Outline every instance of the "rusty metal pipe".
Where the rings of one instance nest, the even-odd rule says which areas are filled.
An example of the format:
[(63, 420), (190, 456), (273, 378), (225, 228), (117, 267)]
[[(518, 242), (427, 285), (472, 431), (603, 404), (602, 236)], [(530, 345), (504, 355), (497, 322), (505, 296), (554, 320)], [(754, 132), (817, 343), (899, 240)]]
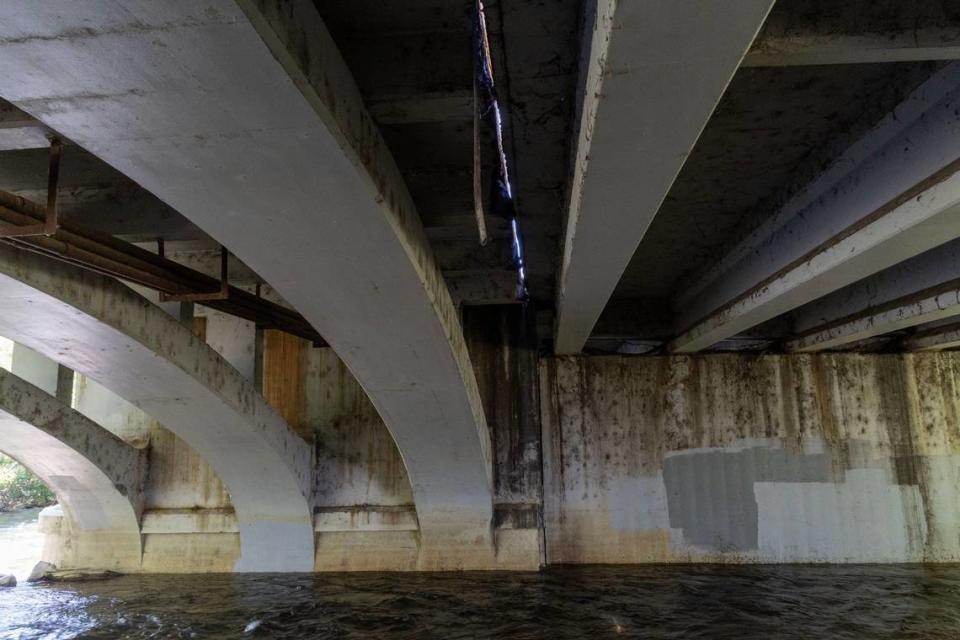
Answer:
[[(167, 295), (192, 296), (219, 289), (223, 283), (219, 280), (119, 239), (87, 229), (73, 223), (61, 223), (52, 235), (0, 237), (1, 242), (50, 257), (94, 272), (141, 285)], [(308, 340), (318, 346), (326, 346), (326, 342), (299, 313), (229, 285), (225, 299), (200, 301), (206, 306), (253, 322), (263, 328), (279, 329)], [(28, 227), (46, 219), (45, 210), (31, 201), (0, 190), (0, 226)]]

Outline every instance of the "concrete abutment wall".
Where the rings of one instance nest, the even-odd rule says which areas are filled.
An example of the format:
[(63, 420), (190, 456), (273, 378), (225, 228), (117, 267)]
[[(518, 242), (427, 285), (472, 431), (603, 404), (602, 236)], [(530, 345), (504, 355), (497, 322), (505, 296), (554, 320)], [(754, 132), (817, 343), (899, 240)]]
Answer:
[(960, 428), (958, 424), (960, 353), (907, 355), (741, 356), (557, 358), (541, 361), (545, 463), (545, 511), (548, 563), (716, 562), (935, 562), (960, 560)]

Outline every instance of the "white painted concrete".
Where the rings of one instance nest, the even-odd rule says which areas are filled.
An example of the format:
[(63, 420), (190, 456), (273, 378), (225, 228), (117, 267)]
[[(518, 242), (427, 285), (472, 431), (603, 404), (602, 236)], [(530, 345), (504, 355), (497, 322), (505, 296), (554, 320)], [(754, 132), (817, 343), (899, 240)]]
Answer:
[(244, 378), (252, 383), (255, 381), (255, 356), (256, 328), (254, 323), (231, 315), (200, 306), (195, 311), (196, 317), (206, 318), (206, 342), (212, 348), (237, 370)]
[(918, 547), (927, 536), (923, 499), (918, 485), (894, 485), (887, 470), (880, 469), (851, 469), (845, 473), (845, 483), (822, 483), (756, 482), (754, 488), (758, 509), (758, 546), (760, 555), (774, 562), (788, 562), (799, 556), (810, 562), (855, 563), (888, 562), (892, 559), (907, 560), (918, 559)]
[(579, 130), (559, 287), (556, 352), (571, 353), (580, 351), (594, 325), (772, 4), (772, 0), (744, 0), (734, 3), (719, 3), (712, 0), (633, 2), (592, 1), (593, 22), (586, 35), (590, 44), (582, 73)]
[(683, 332), (668, 347), (673, 352), (695, 352), (765, 321), (960, 236), (960, 174), (953, 164), (960, 156), (960, 63), (954, 63), (926, 82), (882, 122), (840, 157), (823, 175), (787, 202), (781, 210), (677, 298), (677, 325)]
[(244, 0), (242, 12), (232, 0), (157, 3), (145, 0), (19, 2), (0, 3), (0, 94), (110, 163), (204, 229), (274, 286), (332, 345), (367, 391), (394, 437), (409, 470), (425, 545), (437, 537), (473, 547), (477, 537), (489, 538), (491, 499), (488, 432), (457, 316), (407, 190), (313, 4), (303, 0), (283, 5), (293, 18), (261, 14), (262, 4)]
[(77, 555), (90, 563), (102, 563), (102, 568), (132, 570), (139, 569), (141, 546), (139, 524), (143, 487), (147, 471), (146, 456), (71, 409), (46, 392), (4, 369), (0, 369), (0, 450), (19, 461), (54, 490), (78, 537), (70, 543)]
[(211, 464), (230, 491), (240, 525), (242, 555), (235, 568), (239, 571), (309, 571), (313, 565), (312, 509), (309, 498), (311, 451), (233, 368), (170, 316), (118, 282), (3, 245), (0, 251), (0, 333), (89, 377), (141, 408), (185, 441)]
[(103, 427), (135, 448), (145, 448), (149, 444), (150, 430), (161, 425), (136, 407), (100, 384), (86, 376), (75, 374), (73, 398), (73, 408)]
[(47, 393), (55, 396), (57, 391), (58, 366), (56, 362), (29, 348), (19, 344), (14, 344), (12, 348), (12, 356), (9, 370), (14, 372), (18, 376)]

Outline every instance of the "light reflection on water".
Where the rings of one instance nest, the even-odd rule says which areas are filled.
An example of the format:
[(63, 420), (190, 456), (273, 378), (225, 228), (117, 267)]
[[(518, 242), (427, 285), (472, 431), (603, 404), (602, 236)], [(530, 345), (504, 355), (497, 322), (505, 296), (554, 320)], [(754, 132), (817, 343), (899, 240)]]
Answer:
[(783, 638), (960, 638), (960, 567), (884, 566), (707, 566), (639, 567), (557, 568), (538, 573), (362, 574), (224, 576), (135, 576), (72, 585), (26, 586), (0, 592), (0, 638), (44, 639), (89, 638), (587, 638)]
[(0, 574), (11, 573), (15, 575), (18, 581), (23, 582), (28, 576), (41, 555), (44, 535), (39, 532), (38, 515), (41, 508), (33, 508), (10, 513), (0, 513)]

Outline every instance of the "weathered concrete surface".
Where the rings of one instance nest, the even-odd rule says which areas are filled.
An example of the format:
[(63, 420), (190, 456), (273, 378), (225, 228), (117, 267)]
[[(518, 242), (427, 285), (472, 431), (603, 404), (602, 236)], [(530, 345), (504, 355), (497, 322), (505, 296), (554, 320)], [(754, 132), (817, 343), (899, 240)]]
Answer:
[(669, 345), (670, 352), (695, 352), (960, 236), (960, 179), (957, 144), (960, 139), (960, 63), (952, 63), (929, 79), (801, 190), (676, 297), (675, 306), (679, 334)]
[(442, 550), (425, 567), (484, 565), (490, 560), (491, 485), (486, 425), (454, 308), (405, 187), (312, 3), (300, 1), (273, 8), (254, 1), (207, 0), (201, 3), (156, 3), (140, 0), (82, 3), (64, 1), (49, 3), (16, 2), (0, 5), (0, 94), (122, 171), (194, 222), (263, 276), (321, 332), (358, 378), (398, 443), (410, 476), (425, 545)]
[(945, 326), (932, 328), (917, 333), (903, 340), (901, 346), (908, 351), (925, 351), (930, 350), (953, 349), (960, 347), (960, 327), (956, 323)]
[(786, 317), (792, 336), (784, 345), (786, 351), (810, 351), (830, 349), (911, 327), (935, 322), (942, 325), (944, 320), (960, 315), (958, 292), (960, 286), (960, 240), (953, 240), (865, 279), (838, 290), (798, 309)]
[[(330, 348), (308, 348), (303, 356), (304, 425), (314, 434), (316, 457), (314, 477), (316, 501), (314, 526), (317, 534), (316, 571), (371, 570), (413, 570), (423, 566), (418, 514), (414, 507), (414, 495), (399, 450), (369, 399), (342, 361)], [(514, 411), (513, 399), (533, 394), (533, 386), (521, 388), (515, 375), (510, 376), (511, 393), (504, 393), (504, 387), (485, 389), (484, 376), (478, 373), (496, 445), (497, 508), (498, 520), (492, 535), (496, 554), (483, 569), (537, 569), (541, 563), (540, 527), (538, 514), (540, 498), (539, 427), (534, 399), (528, 400), (522, 420)], [(534, 514), (525, 527), (500, 521), (501, 505), (518, 503)], [(507, 358), (507, 366), (517, 367), (516, 359), (535, 367), (530, 353), (514, 359), (512, 351)], [(490, 348), (495, 354), (510, 350), (510, 343)], [(512, 304), (505, 313), (514, 314), (519, 307)], [(490, 371), (493, 376), (504, 371), (498, 367)], [(536, 439), (530, 443), (531, 429), (536, 432)], [(476, 353), (473, 342), (471, 338), (471, 353)]]
[(0, 450), (19, 461), (53, 489), (67, 516), (59, 532), (60, 542), (56, 547), (56, 555), (44, 557), (60, 567), (94, 567), (127, 571), (139, 571), (141, 559), (141, 542), (139, 519), (143, 504), (143, 491), (147, 473), (146, 452), (136, 450), (44, 391), (4, 369), (0, 369)]
[(820, 3), (807, 0), (796, 0), (776, 4), (743, 62), (743, 66), (774, 66), (852, 64), (960, 59), (960, 31), (956, 29), (957, 5), (949, 2), (900, 2), (896, 0), (873, 0), (867, 3), (850, 2)]
[[(242, 554), (236, 565), (237, 570), (309, 571), (313, 565), (313, 543), (310, 495), (310, 450), (269, 407), (249, 383), (213, 351), (167, 314), (118, 282), (9, 247), (0, 247), (0, 333), (17, 341), (93, 379), (145, 411), (183, 439), (214, 468), (230, 492), (239, 522)], [(281, 537), (285, 542), (279, 547), (274, 542)]]
[(955, 506), (960, 498), (960, 440), (956, 428), (960, 355), (946, 353), (888, 356), (835, 354), (782, 356), (606, 357), (542, 359), (541, 382), (545, 446), (545, 512), (548, 562), (871, 562), (956, 561), (960, 556), (960, 525)]
[(537, 388), (537, 349), (535, 308), (531, 305), (489, 306), (464, 307), (462, 311), (465, 333), (492, 437), (494, 461), (495, 519), (498, 565), (502, 567), (536, 569), (543, 563), (541, 434)]
[(573, 354), (581, 349), (742, 58), (774, 2), (770, 0), (745, 0), (732, 4), (662, 1), (638, 3), (595, 0), (587, 3), (589, 20), (579, 95), (579, 129), (559, 285), (556, 352)]
[(158, 422), (122, 398), (86, 376), (75, 375), (72, 403), (74, 409), (93, 420), (125, 442), (138, 449), (147, 448), (150, 444), (151, 431), (161, 426)]

